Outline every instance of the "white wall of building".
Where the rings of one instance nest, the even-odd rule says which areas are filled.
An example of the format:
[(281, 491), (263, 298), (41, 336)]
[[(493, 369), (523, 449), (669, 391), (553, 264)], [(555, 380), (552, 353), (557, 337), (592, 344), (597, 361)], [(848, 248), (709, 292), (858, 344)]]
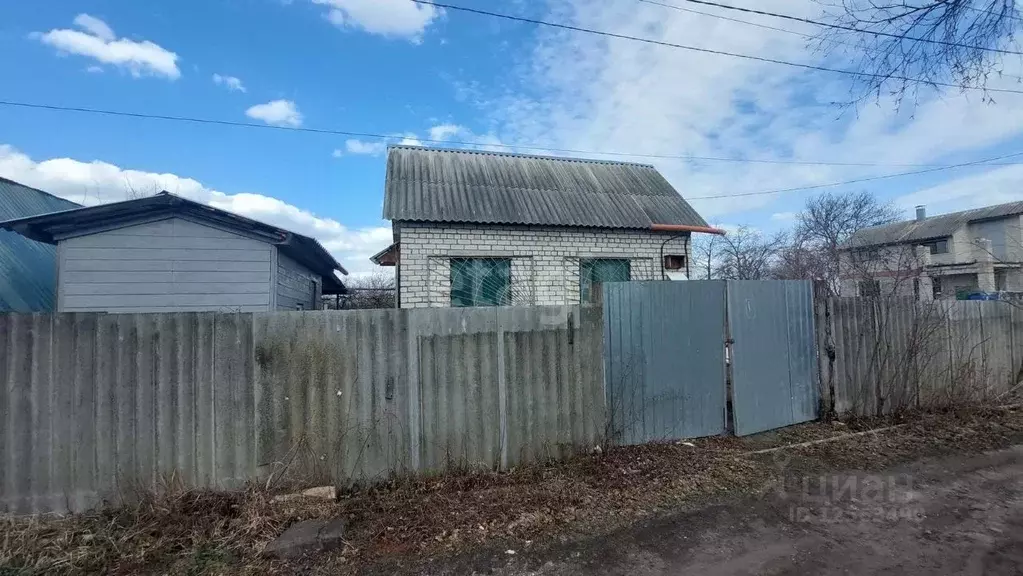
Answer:
[[(441, 225), (417, 223), (400, 223), (395, 225), (401, 241), (399, 277), (401, 307), (450, 307), (450, 259), (461, 257), (496, 257), (511, 258), (512, 305), (558, 305), (579, 303), (579, 274), (580, 258), (624, 258), (630, 260), (631, 280), (654, 280), (662, 278), (660, 257), (662, 244), (671, 237), (671, 233), (617, 230), (471, 225)], [(676, 238), (664, 247), (664, 254), (686, 255), (686, 238)]]

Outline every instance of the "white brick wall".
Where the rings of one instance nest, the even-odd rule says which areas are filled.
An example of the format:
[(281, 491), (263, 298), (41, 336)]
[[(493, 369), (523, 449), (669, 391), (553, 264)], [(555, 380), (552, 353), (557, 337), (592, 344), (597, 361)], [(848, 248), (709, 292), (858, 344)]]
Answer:
[[(579, 302), (579, 258), (628, 258), (631, 262), (631, 276), (633, 280), (661, 279), (660, 248), (672, 233), (635, 231), (529, 227), (458, 225), (438, 225), (415, 223), (396, 224), (401, 243), (400, 268), (400, 298), (402, 308), (450, 306), (450, 259), (456, 257), (511, 257), (512, 305), (551, 305), (574, 304)], [(685, 238), (676, 238), (666, 245), (663, 254), (682, 254), (685, 249)]]

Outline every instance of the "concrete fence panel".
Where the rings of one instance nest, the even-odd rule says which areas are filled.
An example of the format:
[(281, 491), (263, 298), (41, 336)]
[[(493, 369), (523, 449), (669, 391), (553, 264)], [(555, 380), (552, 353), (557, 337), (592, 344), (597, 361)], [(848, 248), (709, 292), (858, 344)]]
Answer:
[(538, 459), (561, 457), (599, 442), (605, 425), (600, 310), (575, 307), (343, 311), (235, 314), (212, 313), (0, 315), (0, 511), (23, 513), (75, 511), (133, 496), (139, 490), (173, 485), (230, 488), (252, 481), (269, 484), (375, 481), (396, 474), (439, 471), (449, 466), (506, 467)]
[(884, 414), (898, 409), (996, 399), (1017, 385), (1023, 369), (1023, 325), (1020, 321), (1021, 311), (1009, 303), (994, 301), (951, 301), (917, 302), (910, 298), (831, 298), (817, 308), (818, 325), (829, 340), (821, 357), (822, 392), (828, 399), (833, 392), (835, 412), (868, 415)]

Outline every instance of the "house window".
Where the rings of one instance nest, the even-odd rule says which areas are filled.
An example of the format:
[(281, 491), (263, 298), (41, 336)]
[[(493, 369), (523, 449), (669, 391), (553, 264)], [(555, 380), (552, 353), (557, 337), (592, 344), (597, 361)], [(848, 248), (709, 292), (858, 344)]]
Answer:
[(947, 239), (939, 240), (923, 244), (921, 245), (929, 249), (930, 254), (934, 255), (945, 254), (949, 253), (949, 243)]
[(511, 306), (511, 258), (452, 258), (450, 261), (451, 307)]
[(665, 270), (671, 270), (676, 271), (684, 269), (686, 264), (686, 256), (682, 255), (665, 255), (664, 258), (663, 266)]
[(854, 263), (864, 263), (880, 259), (880, 251), (874, 248), (868, 248), (866, 249), (856, 249), (851, 252), (851, 258)]
[(859, 295), (862, 297), (876, 297), (880, 296), (880, 282), (875, 279), (869, 279), (867, 280), (863, 280), (859, 282)]
[(580, 302), (593, 302), (595, 298), (594, 285), (605, 282), (629, 281), (631, 277), (631, 265), (629, 259), (580, 259)]
[(942, 295), (942, 286), (940, 277), (932, 277), (932, 294), (934, 299), (939, 299)]

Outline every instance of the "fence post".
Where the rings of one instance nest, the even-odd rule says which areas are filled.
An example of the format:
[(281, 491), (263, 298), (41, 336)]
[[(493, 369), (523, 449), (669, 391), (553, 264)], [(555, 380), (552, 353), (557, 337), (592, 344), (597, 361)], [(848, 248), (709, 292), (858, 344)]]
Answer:
[(725, 431), (727, 435), (735, 435), (735, 414), (733, 369), (735, 361), (734, 354), (734, 348), (729, 318), (730, 314), (729, 305), (729, 288), (731, 281), (725, 279), (724, 284), (723, 310), (724, 336), (725, 357), (726, 361), (725, 370)]
[(409, 457), (410, 467), (413, 472), (419, 472), (421, 465), (420, 459), (421, 453), (420, 445), (422, 428), (421, 411), (421, 399), (420, 356), (421, 358), (420, 326), (418, 321), (419, 311), (406, 309), (400, 312), (407, 315), (407, 341), (408, 359), (407, 368), (409, 408), (408, 432), (409, 436)]
[(813, 306), (814, 312), (818, 359), (817, 365), (819, 393), (818, 418), (833, 418), (835, 411), (834, 368), (835, 357), (833, 339), (833, 328), (831, 324), (831, 302), (824, 281), (816, 280), (813, 284)]
[(500, 449), (500, 467), (503, 471), (508, 469), (508, 437), (507, 439), (508, 417), (507, 384), (505, 370), (505, 332), (500, 321), (498, 321), (497, 340), (498, 397), (499, 405)]

